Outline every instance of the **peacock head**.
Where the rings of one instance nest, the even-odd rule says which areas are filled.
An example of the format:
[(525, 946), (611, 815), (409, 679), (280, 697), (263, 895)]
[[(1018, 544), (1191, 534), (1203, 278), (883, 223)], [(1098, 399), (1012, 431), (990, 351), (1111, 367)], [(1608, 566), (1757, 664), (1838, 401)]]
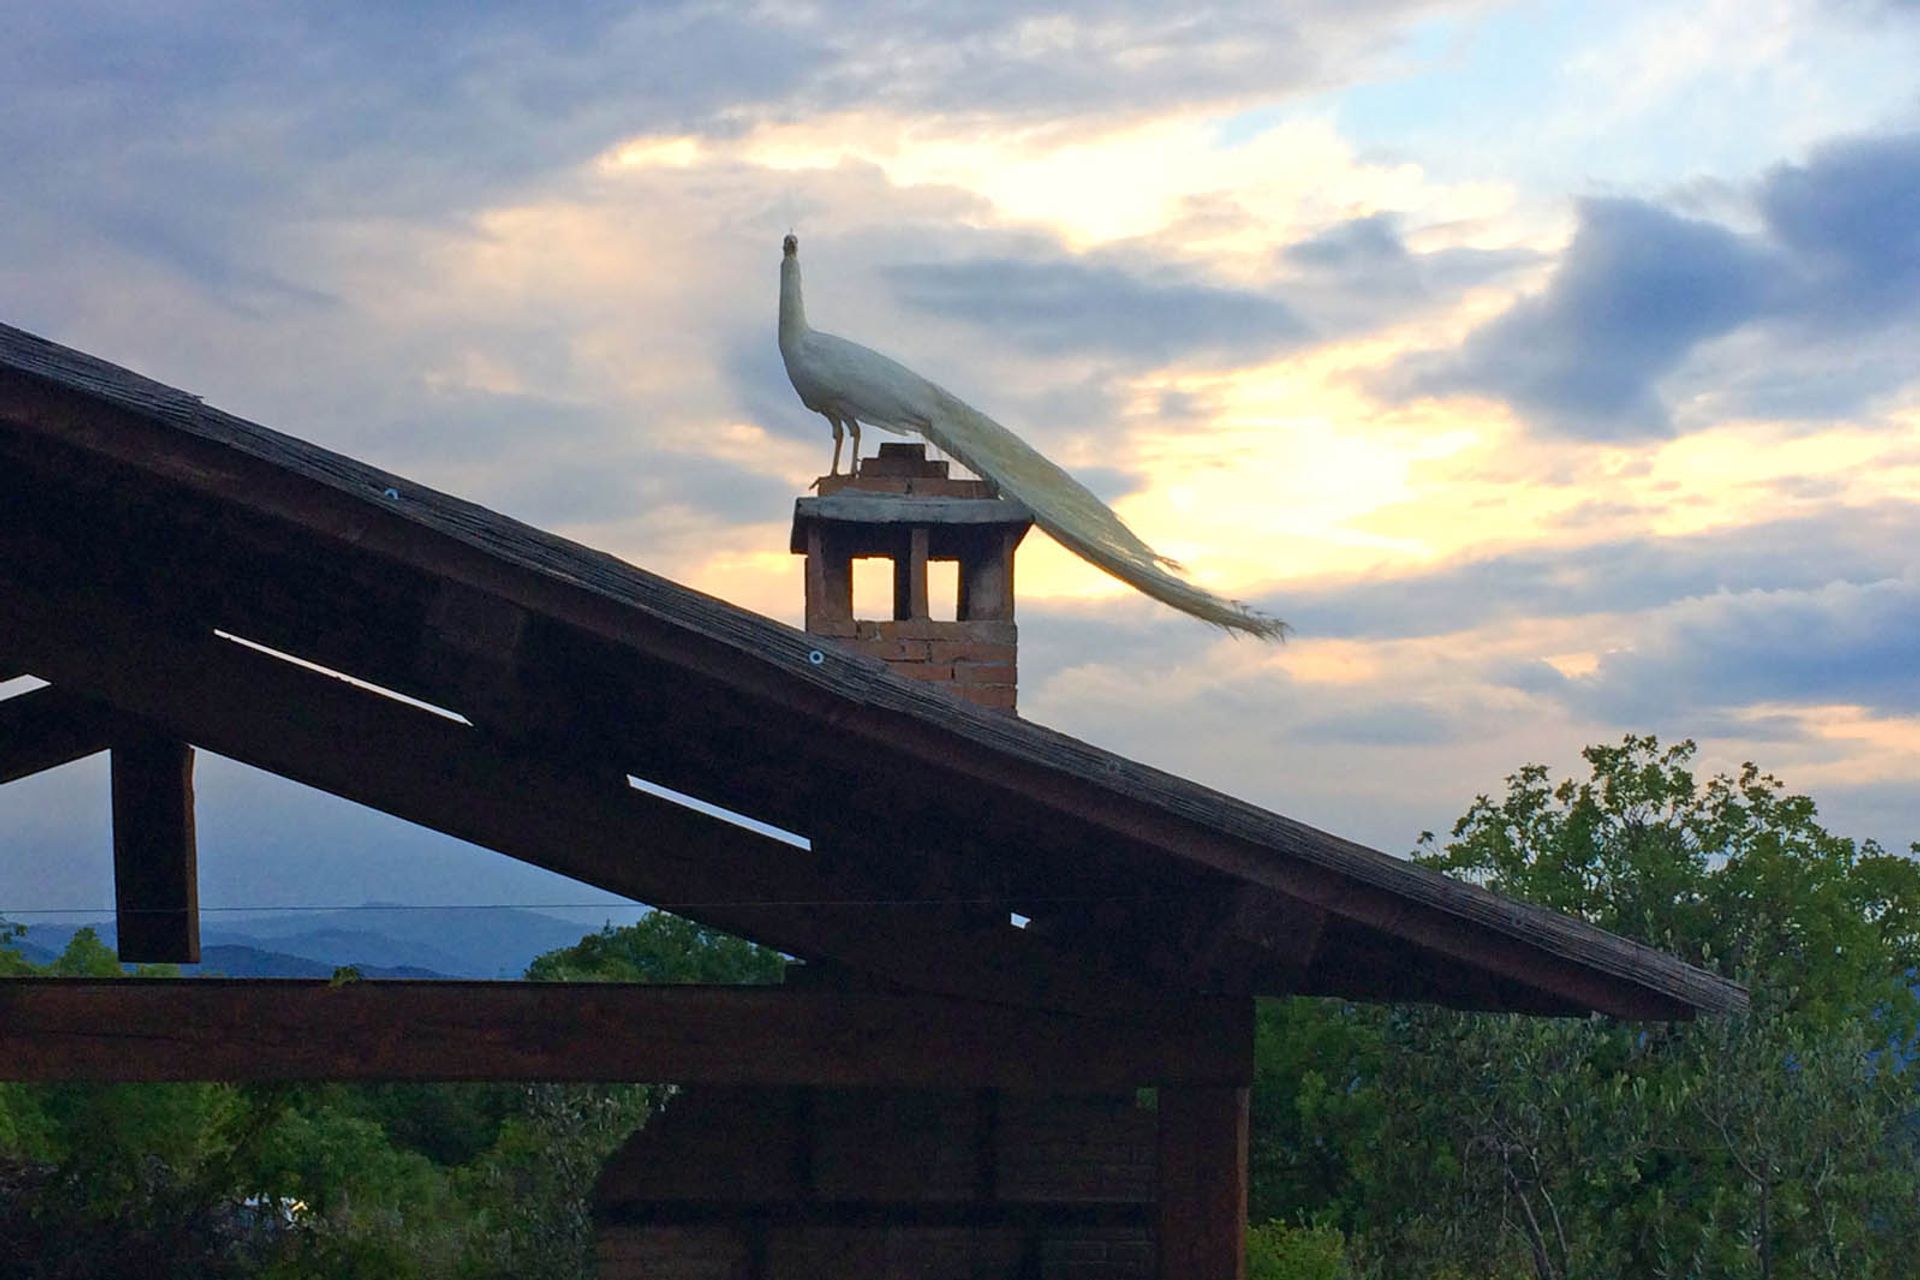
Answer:
[(790, 233), (783, 239), (783, 256), (788, 257), (797, 257), (797, 237)]

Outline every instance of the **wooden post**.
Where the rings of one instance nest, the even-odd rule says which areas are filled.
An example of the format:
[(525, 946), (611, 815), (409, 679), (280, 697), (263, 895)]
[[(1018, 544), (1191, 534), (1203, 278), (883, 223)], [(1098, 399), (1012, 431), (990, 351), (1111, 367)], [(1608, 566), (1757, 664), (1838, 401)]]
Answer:
[(1247, 1087), (1162, 1087), (1158, 1092), (1158, 1209), (1160, 1280), (1244, 1280), (1249, 1102)]
[(192, 782), (193, 751), (186, 743), (157, 734), (140, 734), (117, 741), (111, 749), (111, 788), (118, 952), (122, 961), (138, 963), (197, 963), (200, 956), (195, 829)]

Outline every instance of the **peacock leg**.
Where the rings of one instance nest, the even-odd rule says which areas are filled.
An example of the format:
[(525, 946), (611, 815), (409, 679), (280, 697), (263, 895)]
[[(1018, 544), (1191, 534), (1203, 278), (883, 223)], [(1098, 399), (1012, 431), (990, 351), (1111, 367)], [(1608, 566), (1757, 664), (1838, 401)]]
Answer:
[(844, 429), (841, 421), (837, 416), (830, 414), (824, 414), (833, 428), (834, 446), (830, 475), (839, 475), (840, 458), (844, 436)]

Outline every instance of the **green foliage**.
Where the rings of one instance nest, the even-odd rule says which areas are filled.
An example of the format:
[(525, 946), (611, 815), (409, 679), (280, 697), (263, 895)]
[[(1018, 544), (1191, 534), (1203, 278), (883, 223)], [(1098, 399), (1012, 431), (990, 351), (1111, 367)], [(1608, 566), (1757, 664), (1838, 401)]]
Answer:
[(89, 927), (80, 929), (73, 935), (64, 951), (43, 971), (47, 976), (100, 978), (122, 976), (123, 969), (115, 953), (101, 942), (95, 930)]
[(1353, 1157), (1381, 1126), (1383, 1099), (1375, 1084), (1381, 1071), (1382, 1025), (1361, 1010), (1310, 999), (1261, 1001), (1256, 1020), (1256, 1070), (1250, 1126), (1250, 1219), (1256, 1222), (1306, 1215), (1333, 1215), (1337, 1220), (1352, 1221), (1354, 1206), (1344, 1203), (1343, 1195), (1353, 1187)]
[[(523, 1085), (0, 1086), (0, 1233), (12, 1275), (25, 1280), (86, 1280), (129, 1275), (175, 1277), (359, 1280), (583, 1280), (592, 1273), (589, 1191), (605, 1159), (647, 1118), (657, 1095), (653, 1086)], [(629, 929), (608, 929), (536, 960), (530, 978), (704, 982), (777, 981), (784, 963), (779, 954), (657, 913)], [(0, 945), (0, 972), (23, 976), (124, 977), (124, 968), (91, 931), (82, 930), (57, 960), (40, 968)]]
[(609, 981), (659, 983), (762, 984), (779, 982), (786, 963), (780, 953), (664, 912), (652, 912), (633, 925), (617, 928), (609, 925), (572, 946), (537, 957), (526, 973), (534, 981)]
[(19, 952), (17, 944), (26, 932), (25, 926), (12, 923), (0, 916), (0, 978), (23, 976), (28, 976), (35, 972), (34, 967)]
[(1913, 860), (1827, 833), (1811, 803), (1753, 767), (1700, 782), (1691, 769), (1694, 746), (1634, 737), (1586, 751), (1588, 778), (1555, 782), (1536, 765), (1510, 776), (1504, 797), (1477, 799), (1443, 845), (1423, 837), (1421, 860), (1504, 893), (1575, 914), (1751, 984), (1754, 1013), (1673, 1026), (1464, 1014), (1429, 1008), (1379, 1009), (1297, 999), (1262, 1008), (1253, 1130), (1253, 1202), (1265, 1216), (1316, 1214), (1346, 1230), (1355, 1272), (1378, 1277), (1905, 1276), (1911, 1269), (1909, 1240), (1920, 1237), (1920, 1158), (1915, 1154), (1915, 1067), (1888, 1047), (1912, 1039), (1920, 869)]
[(1818, 822), (1814, 803), (1748, 763), (1735, 778), (1721, 774), (1701, 784), (1689, 767), (1696, 746), (1689, 740), (1663, 749), (1654, 738), (1629, 735), (1620, 745), (1588, 747), (1589, 780), (1549, 783), (1546, 768), (1532, 764), (1509, 778), (1507, 794), (1498, 802), (1481, 795), (1455, 825), (1445, 846), (1424, 835), (1422, 862), (1479, 882), (1502, 894), (1550, 906), (1746, 981), (1763, 1007), (1786, 1007), (1829, 1024), (1872, 1013), (1911, 1024), (1914, 1002), (1905, 976), (1920, 966), (1920, 862), (1826, 832)]
[(1260, 1225), (1249, 1226), (1247, 1238), (1247, 1280), (1347, 1280), (1352, 1274), (1347, 1264), (1346, 1243), (1340, 1231), (1328, 1226), (1308, 1226), (1292, 1227), (1276, 1220)]
[(588, 1194), (608, 1156), (644, 1121), (652, 1108), (655, 1091), (647, 1086), (598, 1086), (538, 1084), (524, 1087), (522, 1108), (503, 1126), (499, 1140), (486, 1155), (461, 1171), (461, 1187), (483, 1226), (461, 1275), (513, 1277), (517, 1280), (572, 1280), (592, 1274), (593, 1229)]

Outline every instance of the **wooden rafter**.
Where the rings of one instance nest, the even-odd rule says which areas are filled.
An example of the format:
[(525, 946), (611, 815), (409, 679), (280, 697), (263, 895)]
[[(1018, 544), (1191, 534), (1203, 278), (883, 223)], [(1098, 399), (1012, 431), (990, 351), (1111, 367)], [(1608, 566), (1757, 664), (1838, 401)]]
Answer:
[(804, 957), (830, 956), (920, 989), (995, 997), (1059, 1008), (1128, 1009), (1173, 997), (1116, 968), (1100, 968), (999, 921), (972, 931), (928, 930), (925, 905), (888, 906), (897, 896), (846, 871), (825, 872), (815, 855), (630, 788), (621, 769), (542, 759), (440, 716), (216, 637), (183, 632), (77, 587), (21, 583), (0, 566), (0, 646), (27, 654), (37, 666), (168, 732), (235, 759), (595, 885), (661, 906)]
[(0, 701), (0, 785), (107, 750), (111, 744), (119, 720), (107, 706), (56, 688), (44, 687)]

